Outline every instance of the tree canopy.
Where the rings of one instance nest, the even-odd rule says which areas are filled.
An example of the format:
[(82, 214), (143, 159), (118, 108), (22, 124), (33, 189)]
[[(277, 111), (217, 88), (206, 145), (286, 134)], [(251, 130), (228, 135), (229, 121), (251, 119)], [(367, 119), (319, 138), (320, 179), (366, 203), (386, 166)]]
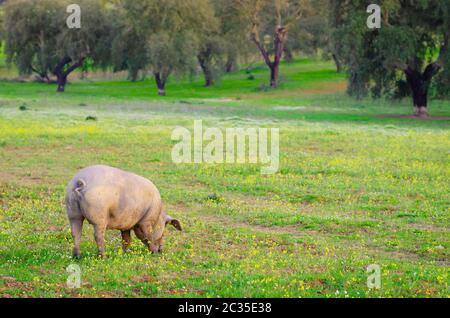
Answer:
[(203, 73), (205, 86), (214, 85), (223, 73), (236, 70), (238, 65), (248, 57), (262, 61), (270, 69), (270, 86), (274, 88), (279, 85), (279, 66), (283, 58), (290, 60), (296, 54), (311, 55), (334, 59), (338, 72), (348, 71), (348, 94), (360, 98), (370, 94), (374, 97), (397, 97), (412, 96), (416, 115), (427, 116), (428, 96), (448, 96), (450, 89), (450, 59), (449, 55), (450, 1), (402, 0), (378, 0), (381, 11), (381, 28), (372, 29), (367, 26), (367, 8), (371, 1), (365, 0), (167, 0), (77, 0), (82, 10), (82, 28), (70, 28), (66, 26), (68, 0), (14, 0), (3, 3), (0, 12), (0, 21), (3, 26), (0, 31), (8, 61), (15, 64), (21, 75), (36, 74), (39, 81), (52, 82), (52, 76), (56, 77), (59, 91), (64, 91), (68, 76), (76, 69), (109, 68), (114, 71), (127, 70), (132, 81), (149, 73), (153, 75), (159, 95), (165, 95), (167, 82), (171, 76), (185, 76)]
[(90, 59), (93, 65), (103, 66), (108, 64), (110, 55), (109, 45), (112, 35), (111, 19), (107, 15), (105, 6), (101, 0), (82, 0), (78, 1), (83, 11), (82, 27), (78, 29), (71, 29), (66, 26), (68, 0), (18, 0), (6, 3), (5, 12), (6, 51), (8, 62), (14, 62), (20, 73), (25, 74), (36, 73), (41, 80), (49, 81), (49, 74), (53, 74), (57, 77), (58, 85), (58, 91), (64, 91), (68, 75), (76, 69), (82, 66), (86, 59)]
[[(208, 51), (208, 46), (212, 47), (214, 34), (217, 24), (211, 2), (207, 0), (188, 0), (184, 1), (170, 0), (165, 1), (151, 0), (136, 1), (130, 0), (125, 0), (121, 2), (125, 12), (126, 30), (141, 40), (140, 45), (143, 47), (133, 50), (139, 58), (139, 63), (133, 64), (139, 68), (147, 68), (153, 73), (160, 95), (166, 95), (165, 88), (168, 79), (171, 74), (178, 74), (195, 73), (197, 65), (197, 57), (203, 52)], [(209, 57), (205, 59), (205, 63), (211, 63), (210, 59), (206, 61)], [(131, 63), (128, 67), (133, 66)]]

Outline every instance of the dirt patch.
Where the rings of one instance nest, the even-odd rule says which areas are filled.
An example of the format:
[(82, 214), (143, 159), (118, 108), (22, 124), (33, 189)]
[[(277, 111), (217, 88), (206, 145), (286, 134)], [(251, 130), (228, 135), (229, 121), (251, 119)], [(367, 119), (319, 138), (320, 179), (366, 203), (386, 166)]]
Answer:
[(6, 293), (12, 290), (17, 290), (17, 289), (25, 293), (26, 292), (30, 292), (33, 290), (32, 283), (30, 282), (21, 282), (14, 280), (9, 280), (4, 283), (0, 288), (0, 297), (3, 297), (3, 295), (10, 295)]
[(367, 245), (367, 249), (371, 251), (377, 255), (381, 255), (398, 260), (403, 260), (411, 262), (422, 262), (424, 261), (429, 262), (431, 259), (436, 265), (449, 267), (450, 261), (446, 259), (440, 259), (432, 258), (410, 251), (402, 249), (396, 250), (388, 250), (381, 246)]
[(314, 232), (309, 230), (305, 231), (304, 230), (300, 231), (299, 226), (300, 225), (277, 226), (267, 226), (251, 224), (250, 223), (231, 220), (230, 218), (210, 215), (202, 215), (202, 221), (210, 223), (220, 224), (223, 226), (233, 228), (244, 228), (259, 232), (270, 234), (289, 234), (299, 236), (308, 236)]
[(24, 186), (37, 185), (42, 184), (44, 179), (47, 176), (44, 172), (40, 175), (36, 174), (35, 175), (31, 175), (23, 173), (24, 172), (15, 174), (11, 172), (2, 171), (1, 173), (0, 171), (0, 182), (1, 184), (12, 185)]
[(133, 282), (140, 283), (148, 283), (156, 280), (154, 279), (156, 278), (153, 278), (147, 275), (143, 275), (141, 276), (137, 276), (132, 279)]
[(301, 93), (306, 94), (323, 94), (345, 92), (347, 88), (347, 84), (346, 80), (341, 82), (323, 83), (319, 83), (314, 85), (307, 89), (304, 89), (300, 90)]
[(438, 226), (433, 224), (419, 223), (409, 223), (411, 224), (406, 224), (406, 227), (416, 230), (420, 230), (436, 232), (446, 232), (450, 230), (449, 228)]

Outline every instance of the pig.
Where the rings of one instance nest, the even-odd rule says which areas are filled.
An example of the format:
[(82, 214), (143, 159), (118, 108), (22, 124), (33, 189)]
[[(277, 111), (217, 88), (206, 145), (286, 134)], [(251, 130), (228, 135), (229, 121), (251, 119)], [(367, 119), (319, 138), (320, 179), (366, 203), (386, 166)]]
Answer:
[(80, 243), (83, 223), (85, 219), (94, 226), (94, 235), (100, 257), (105, 258), (104, 234), (107, 229), (121, 230), (122, 242), (122, 248), (126, 252), (131, 242), (131, 229), (136, 235), (152, 253), (162, 252), (165, 227), (169, 224), (182, 231), (180, 222), (166, 214), (163, 208), (160, 193), (154, 184), (146, 178), (112, 167), (101, 165), (84, 168), (69, 182), (66, 193), (65, 202), (68, 217), (74, 242), (73, 254), (74, 258), (80, 258)]

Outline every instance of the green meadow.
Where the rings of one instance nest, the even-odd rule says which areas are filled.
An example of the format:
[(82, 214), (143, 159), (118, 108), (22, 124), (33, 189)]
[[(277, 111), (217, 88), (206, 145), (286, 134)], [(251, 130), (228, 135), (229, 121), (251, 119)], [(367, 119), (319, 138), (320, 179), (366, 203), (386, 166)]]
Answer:
[[(430, 101), (430, 119), (409, 118), (412, 108), (410, 100), (397, 101), (364, 99), (356, 100), (346, 96), (346, 75), (335, 73), (332, 63), (303, 59), (282, 66), (280, 89), (267, 88), (268, 74), (263, 65), (227, 75), (213, 88), (204, 88), (202, 78), (172, 78), (167, 87), (168, 97), (158, 97), (151, 77), (134, 83), (124, 80), (76, 80), (67, 85), (66, 92), (57, 94), (55, 85), (0, 81), (0, 297), (449, 297), (450, 236), (449, 197), (450, 102), (442, 100)], [(82, 259), (71, 258), (72, 240), (63, 202), (66, 184), (79, 169), (94, 164), (107, 164), (143, 175), (153, 181), (160, 190), (167, 212), (181, 221), (184, 232), (167, 229), (165, 253), (152, 256), (135, 236), (129, 253), (122, 253), (119, 231), (108, 231), (106, 236), (107, 258), (99, 260), (91, 226), (85, 221), (81, 247)], [(172, 131), (179, 126), (193, 130), (194, 120), (203, 120), (203, 127), (263, 127), (280, 129), (280, 169), (275, 175), (261, 175), (259, 164), (174, 164), (170, 155), (175, 142), (171, 140)], [(70, 263), (81, 267), (81, 288), (71, 290), (66, 284)], [(381, 267), (381, 289), (368, 289), (368, 266), (374, 264)], [(12, 72), (2, 68), (1, 74)]]

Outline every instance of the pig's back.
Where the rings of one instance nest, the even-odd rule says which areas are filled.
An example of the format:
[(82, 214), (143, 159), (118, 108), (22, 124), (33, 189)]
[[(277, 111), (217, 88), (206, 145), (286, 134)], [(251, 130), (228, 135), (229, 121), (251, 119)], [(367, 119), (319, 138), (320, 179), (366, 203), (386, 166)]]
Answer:
[(151, 212), (151, 207), (157, 207), (158, 210), (161, 204), (161, 200), (159, 192), (152, 182), (138, 175), (115, 168), (107, 166), (98, 165), (86, 168), (82, 170), (75, 176), (71, 182), (72, 187), (76, 188), (81, 186), (80, 192), (83, 198), (83, 202), (85, 213), (87, 218), (95, 218), (99, 215), (88, 215), (90, 214), (107, 213), (106, 217), (109, 219), (108, 227), (113, 228), (128, 228), (132, 226), (145, 216), (146, 212)]

